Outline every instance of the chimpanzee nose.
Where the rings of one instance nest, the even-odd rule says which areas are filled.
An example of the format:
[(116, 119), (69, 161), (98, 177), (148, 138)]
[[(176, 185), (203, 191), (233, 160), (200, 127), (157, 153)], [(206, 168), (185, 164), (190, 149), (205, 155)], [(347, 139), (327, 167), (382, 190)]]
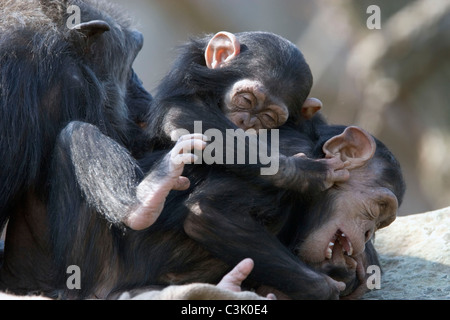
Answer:
[(255, 125), (257, 118), (254, 116), (250, 115), (246, 115), (243, 120), (243, 122), (244, 126), (248, 129), (253, 127)]

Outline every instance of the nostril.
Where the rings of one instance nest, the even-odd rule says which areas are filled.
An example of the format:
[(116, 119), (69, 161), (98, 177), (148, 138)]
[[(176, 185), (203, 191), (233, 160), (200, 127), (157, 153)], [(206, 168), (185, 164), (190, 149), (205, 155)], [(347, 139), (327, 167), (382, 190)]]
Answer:
[(246, 118), (242, 116), (238, 116), (240, 117), (237, 117), (233, 119), (232, 118), (232, 122), (234, 122), (238, 127), (242, 129), (246, 128)]
[(246, 129), (248, 129), (253, 128), (256, 122), (256, 119), (253, 117), (249, 116), (248, 118), (247, 116), (245, 123)]

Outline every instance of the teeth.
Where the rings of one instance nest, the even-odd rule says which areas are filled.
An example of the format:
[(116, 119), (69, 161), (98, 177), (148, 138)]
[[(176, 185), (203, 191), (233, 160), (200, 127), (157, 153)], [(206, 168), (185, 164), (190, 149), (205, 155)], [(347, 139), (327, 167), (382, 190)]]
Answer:
[(333, 255), (333, 249), (336, 242), (337, 241), (342, 247), (342, 252), (350, 257), (353, 253), (353, 248), (351, 243), (344, 233), (340, 230), (339, 229), (340, 233), (336, 231), (336, 233), (329, 243), (327, 248), (325, 252), (325, 258), (327, 259), (331, 259)]
[(325, 254), (326, 259), (331, 259), (332, 257), (332, 250), (329, 246), (326, 251), (326, 256)]
[[(346, 244), (348, 248), (348, 250), (346, 250), (344, 244), (338, 239), (339, 242), (342, 246), (343, 244), (342, 252), (347, 253), (348, 256), (351, 256), (353, 253), (353, 248), (351, 243), (347, 238), (345, 241)], [(344, 233), (341, 233), (341, 237), (344, 238), (346, 238), (346, 236)]]
[(331, 259), (332, 257), (332, 251), (334, 244), (333, 242), (329, 242), (329, 244), (325, 254), (326, 259)]
[(349, 248), (348, 252), (347, 253), (348, 256), (351, 256), (353, 253), (353, 248), (351, 242), (348, 242)]

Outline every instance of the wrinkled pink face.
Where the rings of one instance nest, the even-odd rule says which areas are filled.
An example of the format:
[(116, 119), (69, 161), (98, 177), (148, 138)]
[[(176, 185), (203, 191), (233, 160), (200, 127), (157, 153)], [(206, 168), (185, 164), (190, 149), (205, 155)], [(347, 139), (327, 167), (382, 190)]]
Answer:
[(304, 261), (313, 265), (318, 265), (328, 262), (344, 261), (346, 257), (355, 257), (364, 252), (365, 244), (372, 236), (376, 230), (387, 226), (395, 220), (398, 204), (397, 198), (390, 189), (374, 185), (377, 171), (381, 169), (373, 161), (366, 166), (351, 171), (349, 181), (336, 185), (328, 194), (334, 197), (333, 208), (330, 218), (322, 225), (311, 233), (296, 249), (296, 253)]
[(260, 129), (270, 129), (279, 127), (287, 121), (289, 114), (287, 106), (280, 100), (269, 94), (262, 83), (255, 80), (245, 79), (235, 83), (225, 96), (225, 102), (224, 113), (235, 125), (244, 130), (253, 129), (257, 131)]

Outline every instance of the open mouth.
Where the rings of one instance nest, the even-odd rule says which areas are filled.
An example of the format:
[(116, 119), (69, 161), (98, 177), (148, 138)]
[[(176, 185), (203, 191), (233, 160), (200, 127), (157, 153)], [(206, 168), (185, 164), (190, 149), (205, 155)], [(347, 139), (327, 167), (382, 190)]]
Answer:
[[(345, 233), (338, 229), (331, 239), (325, 252), (325, 258), (327, 259), (331, 259), (333, 258), (333, 254), (335, 254), (337, 249), (341, 249), (343, 254), (346, 255), (351, 256), (353, 253), (353, 248), (352, 244), (348, 238), (345, 234)], [(340, 245), (335, 245), (338, 244)]]

